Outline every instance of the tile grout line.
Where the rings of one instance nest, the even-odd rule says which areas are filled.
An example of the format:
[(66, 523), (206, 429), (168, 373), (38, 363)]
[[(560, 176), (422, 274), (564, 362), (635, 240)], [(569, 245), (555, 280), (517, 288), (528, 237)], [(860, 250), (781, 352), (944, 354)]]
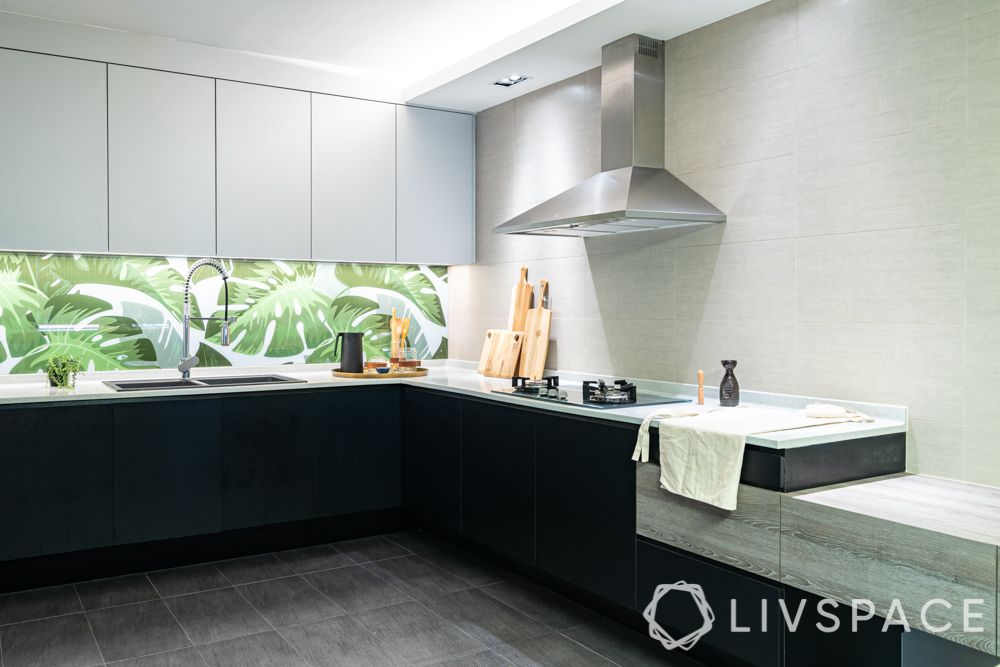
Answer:
[[(290, 644), (280, 632), (263, 613), (258, 610), (240, 589), (240, 587), (234, 586), (234, 590), (257, 615), (264, 620), (271, 629), (281, 640), (288, 647), (302, 660), (307, 664), (313, 664), (303, 656), (302, 656), (296, 648)], [(281, 559), (272, 553), (273, 556), (282, 562)], [(247, 586), (251, 584), (245, 584), (242, 586)], [(259, 635), (264, 633), (255, 633)]]
[(108, 665), (100, 645), (97, 639), (87, 612), (83, 605), (82, 598), (79, 593), (77, 586), (73, 583), (73, 589), (81, 606), (82, 614), (86, 622), (92, 638), (101, 658), (101, 663), (104, 665)]

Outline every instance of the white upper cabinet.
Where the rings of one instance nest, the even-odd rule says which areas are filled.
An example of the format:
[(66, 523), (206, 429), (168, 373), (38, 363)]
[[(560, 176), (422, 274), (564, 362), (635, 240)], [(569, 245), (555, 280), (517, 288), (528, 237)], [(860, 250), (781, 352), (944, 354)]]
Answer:
[(372, 262), (395, 262), (396, 193), (395, 172), (396, 148), (395, 105), (313, 93), (312, 104), (312, 241), (312, 257), (321, 260)]
[(311, 254), (310, 201), (310, 93), (219, 80), (217, 84), (217, 211), (218, 255), (230, 257), (293, 259), (309, 259)]
[(109, 240), (111, 252), (196, 256), (207, 256), (216, 254), (215, 199), (215, 80), (206, 78), (111, 65), (108, 70)]
[(471, 115), (412, 107), (398, 106), (397, 111), (397, 217), (396, 258), (397, 262), (432, 264), (460, 264), (474, 262), (474, 124)]
[(106, 64), (0, 49), (0, 227), (0, 249), (88, 252), (108, 251)]

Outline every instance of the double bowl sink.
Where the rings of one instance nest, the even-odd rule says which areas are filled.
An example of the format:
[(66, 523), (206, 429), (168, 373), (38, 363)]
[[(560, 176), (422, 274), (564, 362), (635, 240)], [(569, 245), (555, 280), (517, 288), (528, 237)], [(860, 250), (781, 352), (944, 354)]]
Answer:
[(306, 381), (279, 375), (247, 375), (241, 376), (207, 377), (195, 379), (161, 379), (137, 380), (105, 381), (104, 384), (119, 392), (214, 387), (228, 387), (301, 383)]

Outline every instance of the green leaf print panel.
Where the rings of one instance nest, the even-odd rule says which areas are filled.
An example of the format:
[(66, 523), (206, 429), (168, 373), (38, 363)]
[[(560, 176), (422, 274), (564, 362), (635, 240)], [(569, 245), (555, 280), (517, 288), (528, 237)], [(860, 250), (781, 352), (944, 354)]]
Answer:
[[(109, 370), (175, 367), (180, 358), (184, 279), (195, 258), (0, 253), (0, 374), (43, 372), (49, 355), (66, 353), (78, 357), (86, 370)], [(425, 359), (447, 357), (447, 268), (410, 265), (365, 265), (255, 260), (223, 260), (230, 272), (230, 315), (237, 317), (231, 347), (221, 347), (218, 325), (193, 322), (191, 348), (197, 351), (202, 366), (269, 366), (300, 363), (337, 363), (333, 350), (336, 332), (344, 331), (364, 332), (364, 350), (367, 356), (383, 356), (389, 345), (389, 316), (393, 308), (413, 319), (410, 342)], [(221, 317), (225, 300), (221, 277), (207, 270), (194, 276), (191, 293), (191, 314), (208, 313)]]

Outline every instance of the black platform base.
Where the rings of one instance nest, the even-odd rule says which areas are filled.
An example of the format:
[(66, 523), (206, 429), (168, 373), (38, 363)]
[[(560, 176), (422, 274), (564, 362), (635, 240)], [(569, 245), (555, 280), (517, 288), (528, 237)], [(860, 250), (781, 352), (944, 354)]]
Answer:
[(387, 533), (407, 529), (410, 525), (402, 508), (382, 510), (229, 531), (219, 533), (168, 540), (110, 547), (10, 561), (0, 563), (0, 593), (30, 589), (225, 559)]

